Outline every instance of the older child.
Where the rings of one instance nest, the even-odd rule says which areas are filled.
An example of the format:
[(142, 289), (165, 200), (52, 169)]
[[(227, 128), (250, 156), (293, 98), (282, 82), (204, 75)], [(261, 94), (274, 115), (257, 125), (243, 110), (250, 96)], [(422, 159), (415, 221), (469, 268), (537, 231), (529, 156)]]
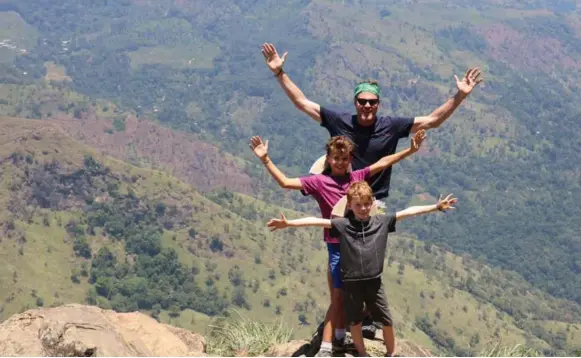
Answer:
[(288, 221), (281, 213), (281, 219), (272, 219), (267, 224), (273, 231), (289, 227), (320, 226), (330, 230), (331, 235), (338, 238), (340, 242), (341, 262), (341, 273), (344, 284), (343, 293), (347, 323), (351, 325), (351, 334), (356, 348), (360, 356), (367, 356), (362, 335), (362, 323), (364, 316), (364, 304), (371, 313), (375, 321), (383, 323), (383, 335), (388, 357), (396, 355), (395, 338), (392, 320), (385, 295), (381, 277), (385, 256), (388, 234), (395, 231), (395, 223), (408, 217), (425, 214), (439, 210), (443, 211), (455, 208), (451, 206), (458, 201), (450, 194), (444, 200), (440, 199), (435, 205), (414, 206), (390, 215), (369, 216), (373, 200), (373, 191), (367, 182), (357, 182), (350, 185), (347, 194), (348, 206), (351, 210), (345, 218), (339, 217), (330, 220), (310, 217)]
[[(313, 196), (319, 204), (322, 217), (329, 219), (333, 208), (346, 193), (347, 189), (351, 183), (365, 180), (418, 151), (425, 136), (425, 131), (421, 130), (411, 139), (410, 147), (395, 154), (383, 157), (377, 162), (360, 170), (350, 171), (350, 165), (353, 158), (354, 145), (346, 136), (339, 136), (330, 138), (327, 144), (326, 170), (322, 174), (310, 175), (297, 178), (289, 178), (277, 168), (268, 156), (268, 140), (264, 144), (260, 137), (256, 136), (251, 139), (250, 146), (254, 153), (265, 165), (268, 171), (281, 187), (288, 189), (302, 190), (304, 194)], [(326, 228), (324, 232), (324, 239), (327, 244), (329, 259), (328, 278), (330, 291), (331, 303), (326, 316), (321, 347), (316, 356), (331, 356), (333, 345), (340, 347), (344, 344), (345, 328), (342, 299), (342, 283), (340, 271), (340, 252), (337, 238)], [(335, 332), (333, 341), (333, 327)]]

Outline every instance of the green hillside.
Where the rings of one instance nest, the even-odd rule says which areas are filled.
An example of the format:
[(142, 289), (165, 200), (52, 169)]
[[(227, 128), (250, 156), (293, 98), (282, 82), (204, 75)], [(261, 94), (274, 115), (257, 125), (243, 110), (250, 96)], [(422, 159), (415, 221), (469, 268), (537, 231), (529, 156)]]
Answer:
[[(443, 4), (437, 1), (290, 1), (282, 5), (274, 1), (203, 2), (114, 0), (106, 2), (74, 1), (2, 0), (0, 7), (15, 25), (42, 33), (44, 39), (4, 66), (0, 81), (14, 95), (27, 89), (29, 100), (1, 99), (0, 109), (4, 114), (37, 118), (67, 111), (79, 118), (93, 115), (90, 103), (110, 99), (117, 107), (174, 128), (193, 133), (235, 155), (249, 159), (245, 141), (255, 132), (271, 139), (273, 159), (287, 166), (293, 174), (303, 173), (321, 152), (327, 133), (293, 108), (265, 67), (258, 47), (265, 41), (273, 41), (281, 51), (290, 51), (285, 69), (310, 98), (328, 106), (351, 109), (349, 97), (356, 80), (375, 76), (383, 86), (383, 112), (401, 115), (425, 115), (453, 93), (452, 74), (461, 74), (470, 66), (479, 65), (485, 72), (485, 81), (442, 128), (429, 132), (429, 155), (402, 163), (394, 172), (392, 206), (405, 207), (413, 194), (455, 192), (462, 203), (456, 215), (444, 223), (422, 218), (408, 230), (424, 241), (432, 242), (460, 254), (467, 253), (520, 274), (533, 285), (557, 296), (581, 303), (581, 279), (579, 227), (580, 173), (575, 163), (581, 147), (579, 124), (579, 80), (581, 17), (574, 1), (461, 1)], [(86, 102), (70, 99), (56, 105), (53, 96), (39, 100), (29, 91), (45, 78), (49, 62), (74, 79), (57, 84), (63, 93), (72, 89), (88, 97)], [(36, 34), (27, 30), (26, 38), (33, 39)]]
[[(0, 169), (0, 212), (0, 258), (4, 264), (0, 269), (2, 320), (29, 307), (58, 305), (69, 302), (85, 302), (121, 311), (142, 310), (163, 321), (202, 332), (215, 320), (234, 309), (253, 319), (271, 321), (280, 316), (294, 331), (295, 338), (307, 338), (323, 318), (328, 298), (325, 287), (325, 254), (318, 230), (292, 230), (271, 234), (265, 227), (266, 220), (282, 210), (291, 218), (302, 214), (279, 208), (247, 196), (226, 191), (208, 193), (206, 198), (184, 183), (159, 171), (141, 169), (95, 152), (68, 137), (52, 122), (0, 117)], [(441, 354), (474, 354), (495, 341), (510, 346), (520, 343), (545, 352), (571, 352), (580, 348), (575, 337), (581, 321), (581, 308), (575, 303), (554, 298), (534, 288), (517, 274), (486, 266), (482, 261), (459, 257), (406, 235), (395, 235), (391, 240), (384, 278), (400, 336)], [(406, 232), (411, 223), (401, 225), (400, 231)]]

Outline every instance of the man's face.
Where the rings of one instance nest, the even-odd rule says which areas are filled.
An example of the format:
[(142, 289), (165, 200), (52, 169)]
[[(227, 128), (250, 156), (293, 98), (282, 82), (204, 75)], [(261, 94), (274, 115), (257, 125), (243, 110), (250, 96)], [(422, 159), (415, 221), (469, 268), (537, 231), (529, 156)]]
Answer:
[(359, 124), (363, 126), (369, 126), (373, 124), (375, 120), (376, 115), (379, 105), (379, 100), (378, 96), (372, 93), (366, 92), (361, 92), (355, 100), (355, 105), (358, 117)]
[(358, 220), (366, 220), (370, 217), (370, 213), (373, 203), (372, 198), (365, 198), (353, 197), (349, 204), (349, 208), (354, 212), (355, 216)]

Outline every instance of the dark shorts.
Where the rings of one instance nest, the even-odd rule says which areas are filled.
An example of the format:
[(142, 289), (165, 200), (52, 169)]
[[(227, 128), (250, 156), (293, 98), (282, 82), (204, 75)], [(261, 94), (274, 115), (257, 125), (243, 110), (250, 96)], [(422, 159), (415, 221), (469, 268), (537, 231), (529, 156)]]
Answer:
[(332, 284), (333, 288), (343, 288), (343, 284), (341, 276), (340, 263), (340, 244), (336, 243), (327, 243), (329, 268), (332, 280)]
[(353, 325), (361, 323), (365, 317), (364, 308), (364, 304), (374, 321), (382, 323), (385, 326), (392, 326), (393, 324), (391, 315), (385, 294), (381, 278), (358, 281), (347, 281), (343, 283), (344, 296), (343, 297), (347, 323)]

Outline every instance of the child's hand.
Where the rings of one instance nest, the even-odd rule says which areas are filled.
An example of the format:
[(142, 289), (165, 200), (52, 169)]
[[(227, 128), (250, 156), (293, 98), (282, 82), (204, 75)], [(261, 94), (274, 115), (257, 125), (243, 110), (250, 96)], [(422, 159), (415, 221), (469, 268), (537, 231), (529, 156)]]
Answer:
[(260, 137), (258, 136), (253, 136), (250, 141), (249, 145), (252, 150), (257, 157), (262, 160), (267, 156), (268, 148), (268, 140), (263, 143)]
[(413, 152), (417, 152), (421, 146), (422, 142), (426, 138), (425, 131), (423, 128), (422, 130), (418, 131), (411, 140), (410, 147), (410, 148)]
[(274, 231), (278, 229), (283, 229), (288, 227), (289, 225), (287, 220), (283, 213), (281, 213), (281, 219), (271, 219), (267, 224), (267, 226), (272, 230), (270, 231)]
[(443, 211), (447, 211), (445, 210), (451, 209), (455, 210), (455, 207), (451, 206), (457, 202), (457, 198), (453, 198), (453, 194), (450, 194), (444, 199), (443, 200), (441, 194), (440, 196), (437, 205), (438, 210)]

